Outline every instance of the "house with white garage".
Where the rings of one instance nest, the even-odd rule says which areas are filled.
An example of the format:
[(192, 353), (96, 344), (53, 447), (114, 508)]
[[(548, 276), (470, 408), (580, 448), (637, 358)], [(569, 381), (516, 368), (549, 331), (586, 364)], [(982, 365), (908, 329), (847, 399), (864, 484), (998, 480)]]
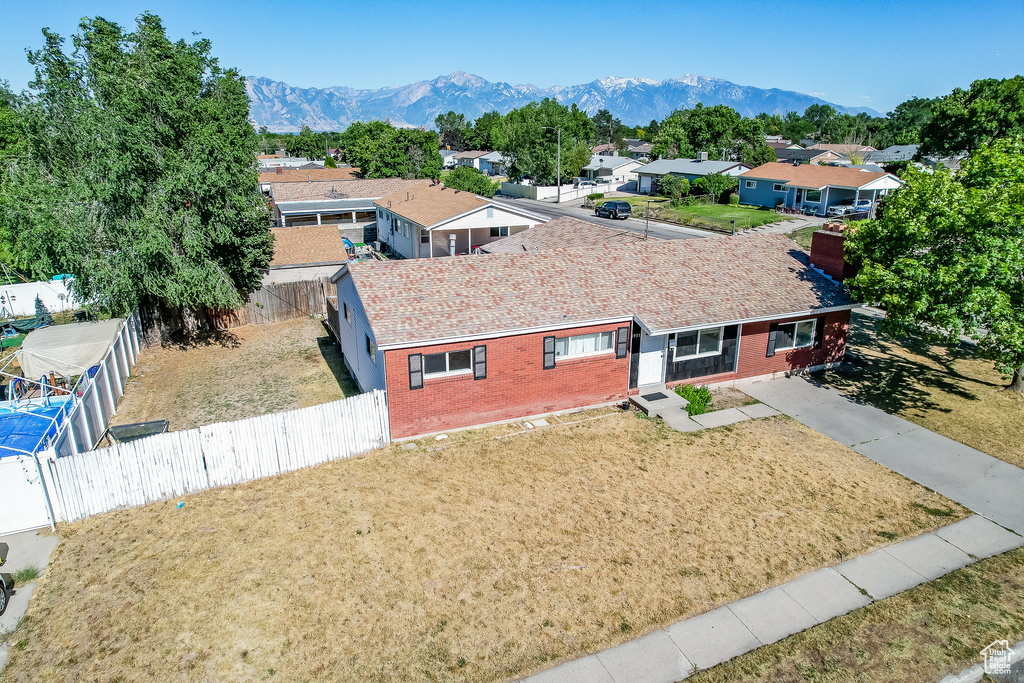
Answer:
[(472, 253), (490, 242), (524, 231), (547, 220), (519, 207), (493, 201), (470, 192), (454, 189), (440, 184), (424, 183), (417, 186), (390, 194), (375, 201), (378, 240), (387, 245), (391, 252), (405, 259), (429, 258), (460, 255)]
[[(370, 226), (375, 219), (374, 199), (430, 181), (393, 178), (378, 179), (357, 179), (326, 181), (290, 182), (270, 182), (270, 194), (273, 206), (273, 219), (276, 227), (288, 227), (318, 225), (338, 225), (345, 224), (353, 228)], [(358, 243), (366, 240), (356, 239)]]
[(482, 170), (480, 162), (481, 158), (491, 153), (486, 150), (464, 150), (456, 153), (454, 157), (457, 166), (468, 166), (478, 170)]
[(825, 215), (828, 208), (841, 202), (855, 205), (861, 200), (870, 200), (873, 205), (879, 198), (900, 187), (904, 182), (890, 173), (865, 171), (851, 168), (813, 165), (795, 165), (777, 162), (764, 164), (739, 175), (739, 203), (772, 208), (780, 206), (800, 210), (816, 211), (817, 215)]
[(616, 186), (637, 181), (636, 170), (644, 164), (636, 159), (624, 156), (608, 156), (595, 154), (591, 156), (591, 161), (581, 171), (581, 177), (599, 182), (606, 182)]
[(700, 178), (708, 175), (717, 174), (732, 176), (737, 176), (749, 170), (750, 166), (734, 161), (717, 161), (700, 158), (696, 159), (661, 159), (644, 165), (635, 170), (639, 180), (639, 192), (657, 194), (659, 180), (666, 175), (670, 174), (687, 179), (691, 184)]

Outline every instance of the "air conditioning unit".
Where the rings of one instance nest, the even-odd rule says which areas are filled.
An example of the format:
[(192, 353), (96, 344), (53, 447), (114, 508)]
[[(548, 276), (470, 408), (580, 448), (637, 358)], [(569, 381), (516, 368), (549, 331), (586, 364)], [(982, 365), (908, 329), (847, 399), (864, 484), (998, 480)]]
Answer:
[(379, 241), (374, 241), (371, 243), (375, 251), (380, 252), (381, 250), (381, 242)]
[(704, 151), (698, 153), (698, 161), (699, 161), (703, 162), (708, 160), (708, 152)]

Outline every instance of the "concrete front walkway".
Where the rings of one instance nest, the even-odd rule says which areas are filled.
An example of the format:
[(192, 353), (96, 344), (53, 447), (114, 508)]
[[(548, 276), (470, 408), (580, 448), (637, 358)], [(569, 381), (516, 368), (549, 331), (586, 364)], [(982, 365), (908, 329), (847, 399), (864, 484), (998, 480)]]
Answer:
[(741, 387), (744, 392), (881, 464), (965, 506), (975, 512), (1019, 534), (1024, 534), (1024, 470), (890, 414), (807, 379), (793, 377), (772, 381), (755, 383)]
[[(41, 571), (47, 566), (51, 553), (58, 543), (58, 537), (44, 532), (29, 531), (0, 537), (0, 541), (9, 545), (9, 556), (0, 571), (11, 574), (27, 567), (35, 567)], [(35, 587), (35, 581), (16, 587), (9, 596), (9, 601), (5, 610), (0, 617), (0, 634), (5, 634), (16, 627), (27, 610), (29, 600)], [(8, 649), (6, 643), (0, 643), (0, 671), (6, 663)]]
[(981, 559), (1024, 546), (1024, 471), (983, 453), (843, 395), (837, 391), (800, 377), (749, 384), (741, 388), (748, 395), (907, 477), (958, 502), (979, 514), (926, 534), (811, 573), (790, 582), (593, 655), (577, 659), (524, 680), (530, 683), (623, 683), (627, 682), (670, 683), (687, 678), (695, 669), (709, 668), (729, 659), (943, 575)]

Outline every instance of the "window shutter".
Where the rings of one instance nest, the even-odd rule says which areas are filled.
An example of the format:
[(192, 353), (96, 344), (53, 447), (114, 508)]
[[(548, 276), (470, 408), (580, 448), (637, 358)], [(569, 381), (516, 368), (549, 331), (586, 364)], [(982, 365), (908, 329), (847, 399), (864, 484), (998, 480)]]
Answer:
[(487, 374), (486, 363), (486, 346), (484, 345), (474, 346), (473, 352), (473, 368), (474, 380), (486, 379)]
[(543, 369), (551, 369), (555, 367), (555, 336), (549, 336), (543, 338)]
[(423, 369), (422, 354), (411, 354), (408, 356), (409, 368), (409, 384), (411, 390), (421, 389), (423, 386)]
[(766, 358), (774, 357), (775, 354), (776, 342), (778, 331), (778, 323), (771, 323), (769, 329), (768, 345), (767, 347)]
[(625, 358), (627, 355), (629, 336), (629, 327), (619, 327), (617, 331), (616, 358)]
[(825, 318), (823, 317), (818, 317), (815, 322), (815, 334), (812, 349), (820, 349), (823, 345)]

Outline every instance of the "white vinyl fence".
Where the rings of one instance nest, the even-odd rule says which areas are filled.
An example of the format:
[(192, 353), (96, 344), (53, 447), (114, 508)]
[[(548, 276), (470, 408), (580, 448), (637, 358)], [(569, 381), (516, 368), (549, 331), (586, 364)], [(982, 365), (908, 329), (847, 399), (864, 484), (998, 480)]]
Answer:
[(55, 517), (69, 522), (118, 508), (133, 507), (215, 487), (239, 483), (361, 454), (390, 442), (385, 393), (376, 391), (317, 406), (211, 425), (185, 431), (164, 433), (108, 448), (51, 458), (42, 463)]

